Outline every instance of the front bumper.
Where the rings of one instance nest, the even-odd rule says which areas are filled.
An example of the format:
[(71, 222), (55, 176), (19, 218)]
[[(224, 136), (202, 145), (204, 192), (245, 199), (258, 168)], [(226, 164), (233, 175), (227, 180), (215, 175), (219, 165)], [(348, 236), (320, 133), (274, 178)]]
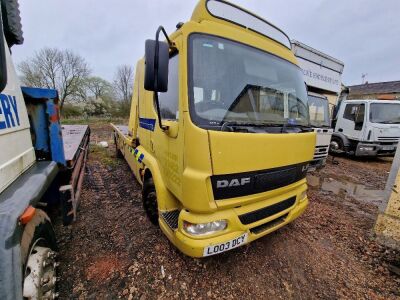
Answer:
[(397, 143), (390, 144), (370, 143), (363, 143), (359, 142), (357, 146), (355, 155), (358, 156), (393, 156), (396, 152), (397, 147)]
[[(286, 193), (273, 198), (267, 199), (241, 207), (222, 210), (211, 214), (197, 214), (191, 213), (183, 209), (179, 214), (178, 229), (172, 230), (164, 219), (160, 217), (160, 226), (162, 230), (168, 238), (180, 251), (189, 256), (194, 257), (203, 257), (204, 249), (209, 246), (215, 245), (229, 241), (245, 233), (249, 234), (248, 235), (246, 244), (266, 235), (289, 223), (301, 215), (305, 210), (309, 202), (307, 196), (300, 200), (300, 196), (306, 189), (306, 185), (304, 184), (290, 194)], [(189, 236), (183, 229), (183, 220), (195, 223), (203, 223), (223, 219), (228, 220), (228, 226), (224, 231), (207, 236), (200, 237)], [(292, 206), (274, 214), (246, 225), (242, 223), (239, 217), (266, 208), (279, 206), (279, 203), (284, 202), (291, 198), (296, 200)]]
[(312, 171), (323, 168), (326, 165), (327, 157), (323, 157), (325, 158), (314, 159), (314, 160), (310, 162), (310, 167), (309, 165), (308, 171)]

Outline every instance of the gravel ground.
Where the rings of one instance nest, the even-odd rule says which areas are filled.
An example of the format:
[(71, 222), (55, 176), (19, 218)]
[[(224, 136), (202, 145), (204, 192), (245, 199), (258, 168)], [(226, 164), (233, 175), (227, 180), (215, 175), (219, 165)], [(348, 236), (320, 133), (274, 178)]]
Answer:
[[(158, 228), (154, 226), (147, 220), (141, 205), (140, 189), (124, 160), (116, 159), (109, 126), (104, 125), (92, 125), (92, 141), (109, 140), (110, 149), (92, 148), (81, 200), (80, 213), (77, 221), (72, 227), (55, 226), (60, 245), (60, 278), (59, 290), (61, 299), (188, 299), (253, 299), (257, 298), (272, 299), (400, 299), (400, 278), (390, 271), (391, 266), (400, 264), (400, 252), (386, 248), (373, 241), (371, 232), (377, 213), (377, 207), (372, 204), (359, 201), (350, 197), (344, 192), (335, 194), (321, 190), (317, 187), (309, 190), (310, 206), (304, 215), (291, 224), (250, 244), (216, 256), (204, 259), (193, 259), (185, 256), (176, 250)], [(334, 163), (329, 161), (326, 168), (315, 175), (324, 180), (338, 180), (361, 184), (372, 189), (383, 189), (391, 163), (389, 159), (355, 160), (336, 158)]]

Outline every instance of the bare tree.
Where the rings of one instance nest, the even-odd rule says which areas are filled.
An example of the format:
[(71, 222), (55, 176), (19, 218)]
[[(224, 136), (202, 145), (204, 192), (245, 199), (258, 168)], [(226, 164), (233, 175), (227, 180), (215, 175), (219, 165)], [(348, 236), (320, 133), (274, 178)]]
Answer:
[(115, 75), (114, 84), (117, 91), (120, 95), (121, 99), (125, 104), (129, 104), (131, 100), (132, 95), (133, 77), (133, 69), (131, 66), (127, 65), (122, 65), (118, 67)]
[(79, 97), (80, 92), (85, 79), (89, 76), (90, 72), (89, 66), (83, 57), (68, 50), (61, 50), (54, 48), (44, 48), (38, 52), (32, 57), (24, 61), (19, 65), (19, 69), (22, 74), (22, 83), (29, 86), (50, 88), (58, 90), (60, 99), (60, 109), (62, 110), (65, 100), (74, 97)]

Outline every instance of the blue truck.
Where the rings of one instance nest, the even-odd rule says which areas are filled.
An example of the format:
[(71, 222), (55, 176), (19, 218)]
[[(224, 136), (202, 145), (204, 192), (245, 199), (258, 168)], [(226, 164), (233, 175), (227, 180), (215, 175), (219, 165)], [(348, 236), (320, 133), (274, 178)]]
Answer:
[(52, 225), (52, 219), (60, 217), (66, 226), (75, 220), (78, 206), (88, 153), (90, 130), (87, 125), (61, 125), (57, 91), (52, 89), (21, 87), (10, 54), (10, 48), (16, 44), (21, 44), (23, 40), (17, 0), (1, 0), (0, 24), (1, 37), (0, 42), (0, 299), (53, 299), (57, 297), (56, 288), (56, 267), (57, 241)]

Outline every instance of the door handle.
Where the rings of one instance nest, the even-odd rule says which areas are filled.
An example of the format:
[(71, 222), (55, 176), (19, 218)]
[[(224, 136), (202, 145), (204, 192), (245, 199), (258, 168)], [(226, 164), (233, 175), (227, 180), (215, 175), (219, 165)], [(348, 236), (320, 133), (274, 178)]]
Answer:
[(150, 147), (152, 152), (154, 153), (154, 143), (152, 138), (150, 141)]
[(343, 132), (343, 129), (341, 128), (338, 129), (339, 132)]

